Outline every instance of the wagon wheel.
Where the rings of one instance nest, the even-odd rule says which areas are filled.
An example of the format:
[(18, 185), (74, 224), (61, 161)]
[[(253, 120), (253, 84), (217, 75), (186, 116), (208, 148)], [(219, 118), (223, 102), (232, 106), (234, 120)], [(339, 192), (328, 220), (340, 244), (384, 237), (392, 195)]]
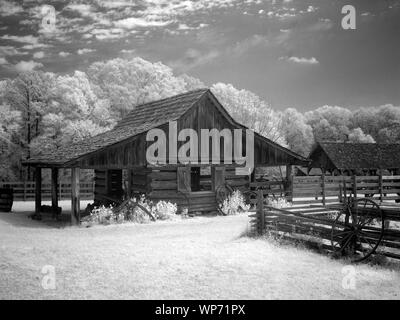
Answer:
[(351, 262), (359, 262), (364, 260), (371, 256), (377, 249), (384, 235), (384, 216), (382, 211), (377, 203), (369, 199), (362, 198), (347, 202), (342, 210), (338, 215), (333, 225), (331, 235), (331, 243), (334, 256), (338, 256), (351, 255)]
[(217, 206), (218, 210), (221, 214), (226, 215), (221, 209), (220, 206), (224, 201), (233, 191), (232, 187), (227, 184), (225, 184), (217, 187), (216, 192), (216, 196)]

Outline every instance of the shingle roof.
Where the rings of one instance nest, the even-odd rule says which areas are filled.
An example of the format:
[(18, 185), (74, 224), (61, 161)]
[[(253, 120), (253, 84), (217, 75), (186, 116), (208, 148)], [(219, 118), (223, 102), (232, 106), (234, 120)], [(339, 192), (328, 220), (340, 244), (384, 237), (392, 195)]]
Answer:
[[(171, 121), (177, 120), (197, 102), (205, 94), (209, 94), (214, 97), (209, 89), (199, 89), (160, 100), (147, 103), (141, 105), (135, 106), (133, 110), (116, 125), (114, 129), (67, 146), (60, 147), (57, 151), (50, 154), (43, 154), (32, 158), (24, 162), (24, 164), (51, 166), (63, 166), (80, 157), (85, 155), (105, 148), (130, 138)], [(282, 150), (295, 158), (306, 162), (306, 159), (295, 153), (266, 138), (257, 134), (255, 135), (260, 137), (266, 142), (273, 146)], [(229, 114), (225, 113), (239, 128), (246, 128), (232, 119)]]
[[(377, 169), (400, 168), (400, 144), (388, 144), (366, 143), (347, 143), (328, 142), (324, 143), (318, 143), (337, 169)], [(312, 158), (312, 152), (310, 156)]]
[(84, 155), (109, 146), (149, 130), (162, 124), (167, 123), (178, 119), (198, 101), (209, 89), (199, 89), (164, 99), (143, 104), (137, 106), (111, 130), (68, 146), (60, 147), (57, 151), (50, 154), (44, 154), (33, 157), (25, 162), (27, 164), (39, 164), (44, 163), (47, 165), (61, 165)]

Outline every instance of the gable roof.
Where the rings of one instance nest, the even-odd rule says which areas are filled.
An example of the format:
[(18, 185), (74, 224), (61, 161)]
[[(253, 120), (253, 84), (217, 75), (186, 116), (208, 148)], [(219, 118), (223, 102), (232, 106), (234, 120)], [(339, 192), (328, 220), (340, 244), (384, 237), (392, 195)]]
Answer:
[[(246, 127), (236, 122), (223, 107), (218, 101), (209, 89), (199, 89), (163, 99), (135, 106), (113, 129), (92, 137), (72, 144), (67, 146), (60, 147), (57, 151), (50, 154), (45, 154), (33, 157), (23, 163), (29, 165), (62, 166), (85, 155), (92, 153), (118, 143), (125, 140), (172, 121), (178, 120), (200, 100), (206, 94), (215, 101), (219, 109), (230, 122), (241, 128), (247, 129)], [(298, 160), (306, 162), (306, 159), (292, 151), (256, 133), (255, 135), (277, 148), (289, 154)]]
[(311, 152), (309, 157), (311, 160), (311, 168), (316, 161), (317, 153), (319, 147), (324, 152), (335, 168), (344, 170), (349, 169), (381, 169), (400, 168), (400, 144), (388, 144), (366, 143), (354, 143), (332, 142), (326, 142), (322, 143), (318, 143)]
[(82, 156), (107, 147), (140, 134), (170, 121), (177, 120), (199, 100), (209, 89), (199, 89), (163, 99), (135, 106), (133, 110), (128, 113), (126, 117), (119, 121), (113, 129), (97, 135), (69, 145), (60, 147), (56, 152), (47, 155), (47, 153), (33, 157), (25, 161), (24, 164), (40, 164), (44, 163), (48, 165), (62, 165)]

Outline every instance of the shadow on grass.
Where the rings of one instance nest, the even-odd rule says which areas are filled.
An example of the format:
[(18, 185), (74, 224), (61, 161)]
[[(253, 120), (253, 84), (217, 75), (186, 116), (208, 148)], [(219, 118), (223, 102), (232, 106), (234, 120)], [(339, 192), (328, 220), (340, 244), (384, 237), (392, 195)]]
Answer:
[(15, 227), (32, 228), (56, 228), (56, 229), (68, 227), (71, 225), (70, 215), (65, 213), (60, 215), (60, 219), (58, 220), (52, 217), (52, 214), (43, 213), (41, 220), (35, 220), (31, 218), (32, 212), (7, 212), (9, 213), (0, 212), (0, 222), (11, 225)]

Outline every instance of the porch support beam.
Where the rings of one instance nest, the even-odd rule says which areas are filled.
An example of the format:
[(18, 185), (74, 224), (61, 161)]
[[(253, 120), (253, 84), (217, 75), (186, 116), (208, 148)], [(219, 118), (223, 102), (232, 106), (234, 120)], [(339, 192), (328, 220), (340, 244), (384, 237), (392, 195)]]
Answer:
[(42, 176), (41, 171), (43, 170), (39, 167), (36, 167), (35, 170), (35, 215), (36, 217), (40, 217), (41, 215), (41, 193), (42, 187), (41, 189), (42, 180)]
[(51, 171), (51, 184), (52, 202), (52, 206), (53, 216), (58, 216), (58, 168), (52, 168)]
[(78, 168), (72, 168), (71, 171), (71, 224), (74, 225), (79, 225), (80, 223), (80, 186), (79, 182), (80, 174), (80, 169)]

